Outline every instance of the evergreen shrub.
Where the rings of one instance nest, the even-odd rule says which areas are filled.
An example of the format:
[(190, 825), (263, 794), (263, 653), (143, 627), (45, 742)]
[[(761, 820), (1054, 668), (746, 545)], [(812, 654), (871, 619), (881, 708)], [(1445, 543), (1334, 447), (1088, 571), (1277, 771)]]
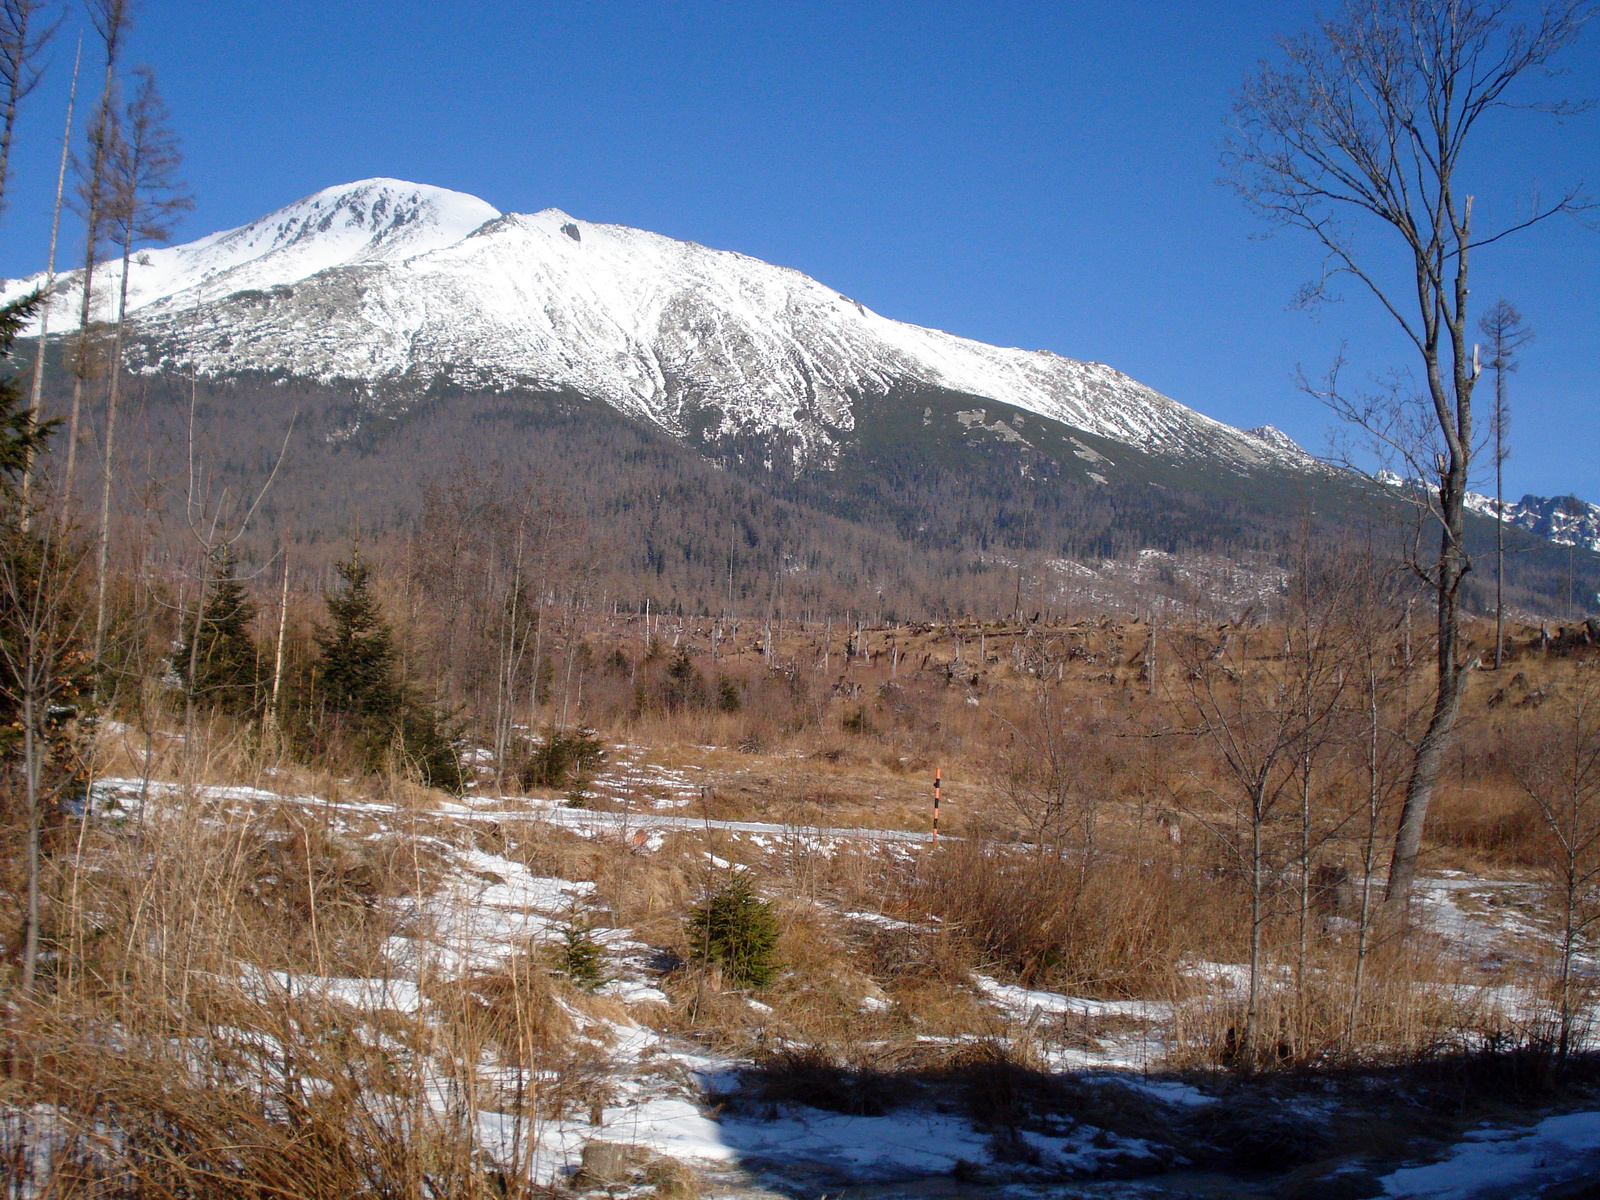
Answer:
[(692, 911), (686, 926), (691, 952), (700, 961), (720, 966), (727, 980), (736, 984), (754, 987), (764, 987), (775, 978), (778, 970), (775, 957), (779, 934), (778, 920), (771, 904), (759, 898), (746, 878), (737, 876)]
[(585, 727), (563, 731), (552, 726), (540, 741), (531, 745), (522, 761), (513, 769), (519, 786), (525, 789), (566, 787), (579, 796), (585, 791), (588, 779), (605, 759), (605, 749), (595, 730)]
[(172, 666), (195, 705), (239, 716), (251, 715), (258, 707), (261, 699), (260, 654), (249, 627), (256, 613), (244, 587), (236, 577), (237, 559), (230, 549), (222, 548), (210, 555), (211, 577), (207, 582), (207, 596), (201, 612), (184, 626), (181, 642), (172, 657)]
[(564, 932), (562, 945), (557, 948), (557, 973), (585, 991), (593, 991), (607, 982), (605, 971), (605, 950), (586, 926), (574, 922)]
[(318, 685), (320, 704), (336, 718), (353, 743), (367, 770), (380, 770), (397, 756), (402, 767), (428, 785), (459, 793), (467, 783), (461, 763), (461, 733), (438, 708), (398, 683), (392, 629), (384, 618), (379, 601), (371, 592), (369, 568), (354, 555), (336, 566), (344, 588), (324, 597), (333, 623), (317, 635), (320, 654)]

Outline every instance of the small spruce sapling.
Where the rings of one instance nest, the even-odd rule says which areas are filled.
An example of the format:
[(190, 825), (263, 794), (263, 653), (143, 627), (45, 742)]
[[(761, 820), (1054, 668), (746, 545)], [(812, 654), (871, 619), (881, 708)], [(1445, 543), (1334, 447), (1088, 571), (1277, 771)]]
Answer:
[(371, 570), (356, 555), (336, 566), (345, 587), (324, 597), (333, 623), (317, 639), (321, 653), (319, 681), (327, 707), (351, 725), (370, 769), (379, 766), (391, 748), (400, 751), (406, 767), (428, 785), (460, 793), (466, 784), (460, 757), (460, 735), (431, 703), (410, 693), (396, 681), (393, 634), (371, 589)]
[(317, 637), (321, 655), (319, 686), (330, 709), (343, 714), (375, 721), (397, 717), (401, 702), (401, 692), (393, 678), (395, 659), (392, 630), (383, 618), (379, 602), (371, 592), (371, 571), (355, 554), (336, 566), (344, 587), (323, 597), (333, 623)]
[(778, 920), (771, 904), (759, 898), (746, 878), (737, 875), (693, 910), (687, 923), (687, 934), (692, 955), (700, 961), (719, 966), (727, 979), (734, 984), (760, 988), (772, 982), (778, 972), (775, 956), (779, 935)]
[(226, 547), (212, 555), (214, 579), (203, 610), (184, 628), (181, 643), (172, 660), (185, 689), (199, 703), (236, 716), (248, 715), (255, 709), (259, 694), (259, 654), (249, 628), (256, 612), (243, 585), (236, 578), (237, 559)]
[(606, 957), (604, 948), (594, 936), (590, 919), (574, 904), (563, 932), (563, 943), (555, 949), (556, 973), (583, 990), (592, 992), (610, 981), (605, 972)]
[(575, 807), (583, 807), (578, 801), (585, 799), (594, 772), (605, 759), (605, 747), (594, 730), (586, 727), (570, 730), (561, 730), (552, 726), (541, 741), (530, 746), (525, 757), (516, 769), (519, 784), (525, 788), (566, 788), (569, 802)]

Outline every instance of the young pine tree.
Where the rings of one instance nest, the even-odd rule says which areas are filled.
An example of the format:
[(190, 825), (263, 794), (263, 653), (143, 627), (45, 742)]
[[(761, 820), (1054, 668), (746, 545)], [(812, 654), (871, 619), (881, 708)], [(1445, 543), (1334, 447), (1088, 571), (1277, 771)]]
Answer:
[(370, 569), (355, 554), (337, 567), (344, 589), (324, 597), (333, 625), (317, 635), (320, 652), (319, 688), (328, 710), (372, 727), (390, 726), (400, 714), (402, 692), (393, 679), (395, 660), (392, 631), (383, 617), (380, 604), (370, 589)]
[(747, 878), (736, 876), (693, 909), (686, 924), (687, 939), (692, 955), (703, 962), (720, 966), (726, 979), (738, 986), (765, 987), (779, 974), (776, 954), (780, 932), (777, 916), (772, 905), (758, 896)]
[(324, 596), (333, 624), (317, 636), (320, 653), (318, 688), (323, 704), (342, 721), (370, 770), (382, 766), (391, 751), (399, 751), (405, 768), (429, 785), (459, 792), (464, 785), (457, 736), (439, 712), (422, 698), (410, 694), (396, 681), (393, 634), (371, 589), (371, 570), (354, 555), (336, 566), (344, 586), (340, 592)]
[[(15, 378), (8, 375), (0, 379), (0, 496), (11, 500), (19, 494), (21, 477), (44, 447), (58, 420), (40, 422), (26, 400)], [(9, 360), (15, 339), (42, 305), (42, 293), (36, 292), (0, 307), (0, 360)], [(19, 511), (7, 513), (7, 519), (20, 518)]]
[(210, 593), (198, 618), (186, 624), (181, 645), (174, 657), (176, 670), (197, 707), (207, 707), (236, 716), (247, 716), (255, 711), (261, 693), (259, 673), (260, 658), (250, 627), (256, 612), (243, 586), (236, 577), (237, 559), (225, 548), (213, 554)]

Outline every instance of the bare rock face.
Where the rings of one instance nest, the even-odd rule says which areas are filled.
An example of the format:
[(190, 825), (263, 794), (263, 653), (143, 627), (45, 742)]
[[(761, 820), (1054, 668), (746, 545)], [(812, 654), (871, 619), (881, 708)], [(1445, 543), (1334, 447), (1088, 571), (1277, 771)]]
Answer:
[(1572, 496), (1546, 497), (1526, 495), (1516, 504), (1508, 507), (1507, 516), (1508, 520), (1559, 545), (1570, 545), (1600, 551), (1600, 507)]

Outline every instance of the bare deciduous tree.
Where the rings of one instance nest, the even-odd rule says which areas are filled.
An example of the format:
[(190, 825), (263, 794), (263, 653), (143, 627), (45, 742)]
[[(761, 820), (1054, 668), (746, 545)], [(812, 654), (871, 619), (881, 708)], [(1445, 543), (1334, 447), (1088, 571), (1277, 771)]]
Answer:
[(1345, 1025), (1345, 1039), (1354, 1045), (1363, 1015), (1369, 961), (1375, 942), (1375, 919), (1381, 916), (1376, 900), (1375, 880), (1383, 841), (1407, 776), (1407, 725), (1412, 715), (1406, 702), (1413, 663), (1401, 643), (1410, 607), (1399, 602), (1396, 573), (1387, 570), (1370, 547), (1346, 558), (1343, 569), (1350, 583), (1342, 629), (1345, 648), (1341, 656), (1350, 676), (1340, 748), (1347, 770), (1346, 806), (1337, 819), (1350, 827), (1358, 874), (1353, 904), (1356, 927), (1355, 961)]
[(1265, 964), (1263, 938), (1270, 916), (1268, 903), (1275, 879), (1296, 853), (1278, 845), (1277, 827), (1303, 776), (1307, 759), (1315, 759), (1331, 739), (1348, 679), (1336, 612), (1330, 608), (1309, 608), (1301, 627), (1286, 629), (1287, 649), (1280, 659), (1252, 638), (1250, 627), (1195, 630), (1173, 643), (1187, 689), (1181, 703), (1189, 732), (1209, 743), (1218, 763), (1217, 779), (1198, 775), (1193, 778), (1213, 804), (1189, 807), (1189, 813), (1238, 864), (1249, 894), (1248, 1004), (1236, 1046), (1243, 1063), (1251, 1064), (1260, 1049), (1258, 1021)]
[(46, 25), (44, 18), (50, 5), (39, 0), (0, 0), (0, 211), (3, 211), (9, 176), (9, 162), (20, 103), (37, 86), (42, 74), (38, 59), (55, 32), (56, 25)]
[[(1517, 108), (1570, 113), (1573, 105), (1519, 101), (1513, 88), (1576, 40), (1592, 10), (1585, 0), (1551, 0), (1526, 23), (1516, 20), (1510, 0), (1350, 0), (1340, 15), (1320, 21), (1313, 32), (1282, 40), (1283, 66), (1264, 65), (1237, 95), (1223, 166), (1242, 198), (1273, 225), (1308, 232), (1326, 253), (1322, 278), (1302, 290), (1301, 300), (1314, 305), (1340, 275), (1353, 278), (1380, 303), (1414, 349), (1426, 384), (1415, 413), (1398, 420), (1380, 404), (1346, 395), (1332, 378), (1322, 398), (1380, 445), (1405, 456), (1412, 476), (1438, 481), (1420, 488), (1437, 527), (1439, 551), (1429, 562), (1415, 555), (1414, 566), (1435, 594), (1437, 611), (1437, 679), (1431, 718), (1414, 756), (1385, 895), (1391, 904), (1403, 903), (1411, 888), (1424, 822), (1455, 726), (1464, 680), (1459, 633), (1460, 591), (1471, 565), (1464, 543), (1464, 505), (1474, 449), (1472, 392), (1477, 372), (1474, 347), (1468, 342), (1469, 260), (1473, 251), (1585, 203), (1579, 190), (1568, 190), (1495, 230), (1475, 229), (1464, 176), (1469, 149), (1476, 167), (1490, 161), (1486, 118)], [(1356, 235), (1372, 225), (1399, 243), (1397, 257), (1369, 251)], [(1398, 431), (1428, 432), (1421, 446)]]
[(1574, 688), (1556, 695), (1544, 710), (1553, 715), (1539, 737), (1518, 739), (1512, 753), (1514, 775), (1537, 811), (1547, 839), (1548, 855), (1546, 862), (1559, 919), (1556, 994), (1559, 1054), (1564, 1061), (1573, 1045), (1574, 1021), (1583, 1007), (1582, 992), (1593, 985), (1574, 972), (1575, 961), (1600, 925), (1600, 667), (1584, 666)]
[[(30, 411), (37, 414), (41, 407), (49, 333), (49, 319), (57, 281), (56, 264), (61, 212), (64, 197), (66, 173), (70, 154), (73, 120), (81, 61), (81, 39), (75, 59), (64, 123), (55, 200), (53, 208), (43, 301), (39, 315), (39, 330), (30, 395)], [(31, 486), (32, 462), (23, 469), (22, 492), (26, 501)], [(28, 512), (24, 505), (24, 520)]]
[(1027, 826), (1038, 851), (1063, 854), (1071, 843), (1081, 848), (1085, 862), (1092, 851), (1097, 798), (1090, 748), (1061, 698), (1040, 680), (1014, 719), (1001, 718), (1007, 728), (1008, 744), (997, 757), (996, 774), (1001, 795)]
[(106, 617), (106, 575), (111, 499), (114, 482), (114, 442), (130, 276), (135, 245), (168, 241), (174, 219), (193, 205), (183, 185), (174, 177), (182, 158), (151, 68), (140, 66), (135, 72), (138, 83), (114, 134), (106, 173), (110, 184), (106, 220), (121, 251), (121, 273), (117, 314), (107, 368), (108, 378), (103, 446), (102, 494), (97, 537), (96, 593), (94, 648), (96, 662), (101, 659)]
[(1503, 596), (1505, 535), (1503, 479), (1503, 464), (1509, 456), (1509, 414), (1505, 376), (1517, 369), (1517, 351), (1534, 337), (1532, 330), (1527, 328), (1519, 311), (1503, 296), (1479, 319), (1479, 329), (1488, 340), (1491, 354), (1489, 365), (1494, 374), (1495, 396), (1491, 419), (1495, 476), (1496, 546), (1496, 635), (1494, 665), (1497, 670), (1503, 665), (1504, 639), (1504, 600)]
[(74, 481), (84, 385), (93, 370), (92, 323), (94, 277), (100, 250), (107, 235), (107, 175), (116, 122), (117, 65), (131, 25), (131, 0), (87, 0), (88, 14), (102, 42), (104, 53), (104, 75), (101, 95), (86, 133), (86, 160), (78, 162), (77, 196), (84, 221), (85, 247), (80, 287), (79, 329), (74, 354), (74, 387), (68, 423), (67, 461), (62, 479), (62, 490), (70, 495)]

